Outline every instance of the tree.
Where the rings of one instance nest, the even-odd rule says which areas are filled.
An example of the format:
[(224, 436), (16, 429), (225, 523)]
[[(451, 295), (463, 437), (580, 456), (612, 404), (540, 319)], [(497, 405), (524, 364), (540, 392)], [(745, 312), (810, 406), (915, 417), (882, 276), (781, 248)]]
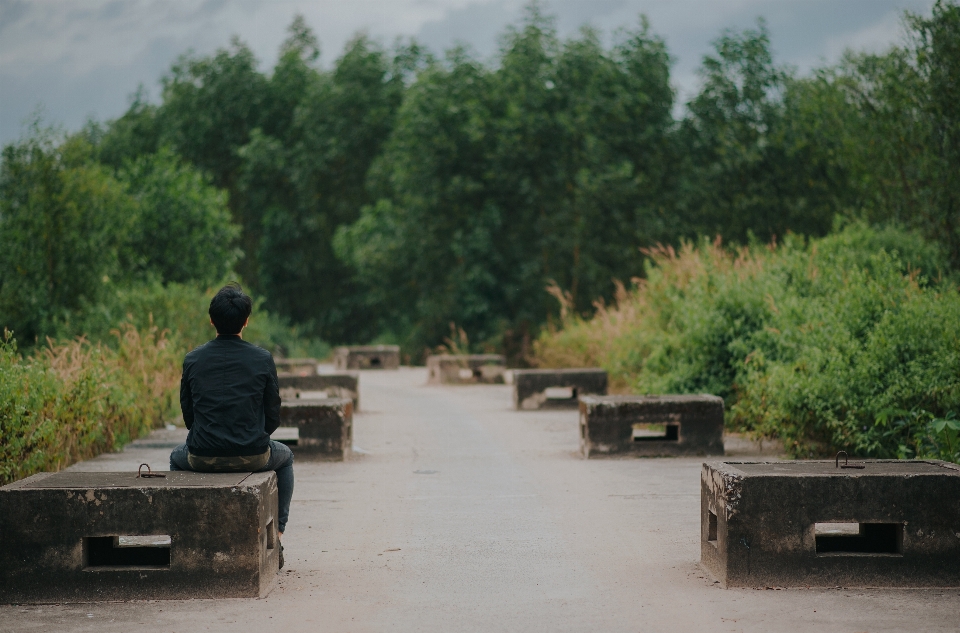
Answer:
[(452, 320), (466, 329), (472, 340), (507, 347), (513, 356), (521, 356), (532, 332), (556, 307), (543, 289), (551, 280), (570, 290), (578, 310), (590, 310), (593, 299), (614, 294), (613, 278), (627, 278), (642, 269), (638, 247), (663, 238), (665, 222), (661, 200), (667, 190), (670, 156), (668, 139), (673, 93), (669, 86), (669, 59), (662, 41), (650, 35), (645, 21), (610, 51), (604, 50), (596, 34), (588, 30), (575, 40), (560, 42), (549, 19), (533, 4), (521, 28), (508, 32), (497, 68), (486, 68), (462, 50), (451, 51), (444, 62), (432, 62), (409, 88), (392, 135), (371, 173), (371, 185), (378, 197), (352, 226), (340, 230), (336, 242), (338, 253), (356, 268), (384, 318), (384, 327), (402, 336), (413, 351), (441, 342)]
[(136, 221), (124, 249), (125, 271), (131, 278), (154, 277), (163, 282), (183, 282), (197, 281), (206, 285), (222, 280), (237, 260), (238, 252), (234, 245), (240, 228), (231, 222), (231, 216), (227, 206), (226, 193), (213, 187), (202, 173), (184, 162), (167, 147), (156, 153), (143, 156), (129, 163), (120, 171), (119, 178), (137, 203)]
[(701, 71), (703, 86), (697, 96), (688, 103), (688, 116), (683, 120), (678, 139), (686, 163), (678, 194), (687, 235), (705, 233), (743, 241), (752, 233), (764, 241), (791, 231), (817, 235), (829, 232), (837, 206), (829, 191), (819, 196), (820, 172), (816, 147), (803, 142), (803, 131), (791, 126), (795, 112), (788, 111), (794, 80), (792, 74), (774, 64), (766, 25), (760, 20), (756, 29), (748, 29), (740, 33), (726, 32), (715, 43), (716, 54), (705, 57)]
[[(402, 99), (406, 74), (418, 63), (419, 49), (415, 44), (397, 49), (392, 56), (362, 35), (349, 43), (330, 74), (323, 74), (304, 84), (305, 90), (287, 136), (282, 139), (265, 135), (256, 136), (243, 151), (247, 162), (244, 181), (250, 194), (262, 188), (253, 184), (269, 178), (272, 195), (261, 202), (264, 212), (259, 257), (262, 282), (272, 308), (300, 323), (314, 323), (318, 333), (330, 340), (361, 340), (375, 336), (375, 318), (349, 268), (335, 256), (331, 242), (338, 227), (355, 221), (362, 206), (370, 201), (365, 185), (368, 171), (393, 127), (394, 117)], [(294, 64), (299, 57), (283, 58), (282, 63)], [(286, 50), (300, 51), (291, 43)]]
[(927, 128), (930, 157), (924, 163), (930, 184), (931, 200), (911, 223), (944, 245), (954, 266), (960, 265), (960, 175), (957, 168), (960, 163), (960, 7), (955, 3), (938, 0), (933, 8), (931, 18), (925, 19), (916, 15), (908, 16), (908, 24), (913, 27), (915, 35), (914, 47), (917, 69), (927, 85), (922, 106), (923, 118)]
[(170, 146), (183, 158), (209, 174), (215, 186), (227, 190), (234, 220), (243, 227), (239, 245), (246, 256), (238, 265), (240, 274), (252, 284), (257, 285), (258, 264), (256, 259), (259, 243), (261, 217), (258, 210), (238, 203), (237, 179), (243, 163), (238, 151), (249, 142), (253, 130), (263, 126), (263, 117), (269, 110), (264, 107), (269, 91), (269, 81), (257, 68), (257, 61), (251, 50), (235, 37), (229, 49), (219, 49), (213, 57), (199, 58), (188, 55), (182, 56), (163, 79), (163, 102), (157, 115), (161, 131), (160, 144)]
[(96, 148), (96, 157), (102, 163), (116, 170), (122, 167), (128, 162), (146, 154), (152, 154), (158, 150), (161, 131), (157, 115), (158, 107), (149, 103), (144, 89), (141, 85), (132, 98), (131, 104), (128, 109), (122, 116), (105, 126), (94, 124), (85, 131)]
[(131, 230), (136, 216), (136, 208), (123, 186), (102, 166), (92, 160), (93, 149), (82, 135), (59, 141), (53, 132), (35, 127), (32, 134), (22, 141), (4, 147), (0, 171), (0, 324), (15, 331), (21, 342), (55, 333), (57, 323), (69, 318), (70, 314), (98, 301), (111, 278), (118, 273), (119, 253)]

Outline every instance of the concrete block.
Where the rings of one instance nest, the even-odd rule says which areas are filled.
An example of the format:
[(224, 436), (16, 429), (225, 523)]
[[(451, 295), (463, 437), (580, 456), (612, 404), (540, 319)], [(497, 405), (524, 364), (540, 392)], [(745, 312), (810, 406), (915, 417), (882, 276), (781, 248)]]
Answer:
[(838, 468), (835, 460), (784, 462), (711, 462), (703, 464), (701, 480), (701, 563), (725, 587), (802, 586), (856, 586), (899, 587), (960, 586), (960, 466), (938, 461), (869, 460), (856, 463), (864, 468)]
[(288, 373), (306, 376), (317, 374), (318, 360), (311, 358), (275, 358), (275, 363), (278, 373)]
[(281, 401), (280, 427), (293, 427), (298, 429), (298, 440), (292, 447), (296, 454), (337, 461), (343, 461), (350, 456), (352, 448), (352, 426), (353, 404), (350, 399), (341, 398), (311, 399)]
[[(353, 401), (354, 411), (359, 408), (359, 372), (342, 372), (329, 374), (298, 375), (286, 373), (278, 375), (279, 386), (282, 400), (299, 398), (314, 399), (321, 397), (347, 398)], [(326, 394), (320, 397), (319, 393)]]
[(377, 369), (398, 369), (400, 364), (400, 348), (396, 345), (376, 345), (374, 346), (354, 346), (338, 347), (335, 351), (334, 361), (336, 370)]
[(667, 396), (581, 396), (580, 403), (581, 452), (586, 458), (606, 455), (629, 454), (643, 456), (723, 455), (724, 404), (720, 397), (709, 395), (671, 395)]
[(475, 355), (434, 355), (428, 356), (426, 364), (428, 369), (428, 383), (433, 384), (500, 384), (504, 383), (505, 356), (496, 354), (477, 354)]
[(517, 410), (547, 408), (577, 408), (579, 401), (579, 397), (585, 395), (602, 395), (607, 393), (608, 376), (606, 370), (591, 368), (572, 369), (536, 369), (512, 370), (513, 393), (514, 405)]
[(136, 472), (68, 472), (42, 473), (0, 488), (0, 603), (33, 603), (168, 599), (265, 597), (272, 587), (278, 570), (279, 551), (276, 520), (278, 504), (275, 473), (219, 473), (165, 472), (165, 478), (138, 478)]

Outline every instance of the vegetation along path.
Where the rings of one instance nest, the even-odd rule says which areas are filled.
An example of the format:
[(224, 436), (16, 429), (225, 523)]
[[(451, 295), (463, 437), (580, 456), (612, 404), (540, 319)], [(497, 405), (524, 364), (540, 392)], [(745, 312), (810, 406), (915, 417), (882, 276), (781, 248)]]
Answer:
[[(4, 631), (190, 632), (207, 631), (711, 631), (956, 631), (959, 590), (722, 590), (699, 568), (699, 459), (580, 460), (576, 412), (514, 412), (508, 386), (426, 387), (426, 370), (405, 368), (395, 372), (364, 372), (361, 379), (363, 410), (355, 416), (355, 445), (363, 451), (344, 463), (299, 462), (290, 526), (285, 540), (287, 564), (274, 591), (264, 600), (212, 600), (0, 607), (0, 628)], [(160, 433), (121, 452), (74, 465), (83, 470), (133, 470), (142, 459), (161, 467), (175, 438)]]

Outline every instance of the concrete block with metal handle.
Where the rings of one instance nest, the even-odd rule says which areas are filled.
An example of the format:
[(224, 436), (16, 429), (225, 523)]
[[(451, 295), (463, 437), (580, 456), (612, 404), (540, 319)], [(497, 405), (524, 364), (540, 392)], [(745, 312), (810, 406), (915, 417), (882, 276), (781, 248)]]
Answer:
[(960, 466), (940, 461), (867, 460), (850, 464), (842, 457), (838, 460), (783, 462), (718, 461), (703, 464), (701, 476), (701, 564), (725, 587), (908, 587), (960, 587)]
[(32, 603), (175, 599), (263, 597), (271, 591), (278, 570), (279, 550), (276, 519), (278, 509), (276, 473), (223, 473), (165, 472), (163, 477), (139, 478), (135, 472), (68, 472), (42, 473), (0, 488), (0, 603)]

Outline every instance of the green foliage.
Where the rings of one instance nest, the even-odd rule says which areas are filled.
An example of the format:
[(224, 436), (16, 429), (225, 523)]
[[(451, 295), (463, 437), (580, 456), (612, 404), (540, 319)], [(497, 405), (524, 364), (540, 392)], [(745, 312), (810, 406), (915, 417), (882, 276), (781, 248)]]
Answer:
[(451, 320), (463, 326), (475, 341), (498, 342), (518, 355), (528, 337), (553, 309), (541, 290), (551, 278), (569, 288), (579, 309), (589, 309), (592, 299), (612, 292), (611, 277), (622, 277), (641, 264), (636, 245), (664, 238), (667, 219), (661, 205), (669, 170), (668, 133), (673, 94), (668, 81), (668, 58), (663, 41), (650, 34), (646, 23), (622, 35), (617, 45), (605, 51), (596, 34), (586, 29), (578, 38), (561, 43), (552, 25), (534, 6), (521, 28), (507, 33), (498, 68), (488, 68), (456, 49), (442, 62), (431, 62), (408, 90), (393, 132), (370, 176), (379, 200), (365, 207), (355, 224), (341, 229), (336, 239), (337, 252), (356, 269), (383, 317), (382, 329), (401, 330), (405, 343), (414, 354), (442, 339)]
[[(366, 340), (376, 335), (374, 313), (357, 286), (352, 270), (336, 257), (331, 244), (336, 228), (356, 221), (361, 207), (370, 201), (365, 185), (367, 171), (390, 132), (403, 95), (405, 74), (420, 56), (417, 47), (400, 47), (390, 55), (363, 35), (352, 40), (330, 74), (314, 73), (306, 83), (290, 128), (277, 137), (257, 133), (241, 151), (245, 161), (241, 181), (246, 197), (260, 208), (262, 236), (259, 246), (260, 280), (272, 309), (334, 340)], [(292, 69), (305, 63), (291, 53), (280, 62), (273, 77), (295, 74)]]
[(169, 149), (165, 148), (154, 154), (146, 154), (126, 164), (118, 176), (136, 202), (138, 209), (137, 220), (126, 246), (125, 274), (132, 277), (155, 276), (161, 280), (182, 283), (194, 280), (201, 283), (211, 283), (224, 277), (237, 261), (239, 253), (234, 246), (240, 227), (232, 223), (224, 192), (211, 186), (197, 169), (185, 163)]
[(181, 56), (163, 79), (163, 104), (155, 111), (160, 145), (170, 145), (182, 157), (208, 174), (214, 185), (228, 192), (234, 220), (243, 227), (240, 246), (246, 256), (239, 264), (239, 271), (244, 278), (255, 280), (258, 273), (256, 257), (259, 235), (259, 215), (245, 215), (237, 189), (237, 181), (242, 162), (239, 149), (249, 142), (252, 131), (262, 126), (265, 114), (275, 114), (275, 108), (270, 108), (270, 83), (257, 69), (257, 60), (249, 48), (235, 36), (228, 49), (220, 49), (211, 57)]
[(28, 358), (21, 356), (10, 333), (6, 331), (0, 341), (0, 485), (46, 470), (57, 470), (106, 450), (118, 450), (125, 443), (141, 435), (174, 413), (179, 372), (173, 348), (154, 326), (143, 331), (127, 326), (115, 332), (115, 349), (80, 341), (50, 345)]
[(134, 224), (135, 206), (123, 187), (104, 167), (92, 160), (92, 147), (80, 136), (61, 141), (50, 131), (35, 127), (32, 135), (20, 142), (4, 147), (0, 168), (0, 324), (17, 332), (21, 340), (29, 341), (53, 333), (59, 322), (84, 305), (98, 302), (110, 277), (118, 273), (120, 250), (127, 241)]
[[(98, 161), (88, 133), (60, 139), (51, 132), (37, 128), (29, 138), (4, 148), (0, 177), (0, 311), (0, 324), (13, 330), (27, 344), (54, 334), (71, 336), (90, 332), (70, 329), (69, 323), (88, 318), (83, 315), (108, 301), (114, 288), (149, 279), (162, 282), (211, 283), (224, 277), (238, 257), (234, 242), (239, 228), (231, 223), (224, 194), (210, 185), (201, 173), (166, 149), (128, 161), (118, 174)], [(116, 327), (120, 321), (110, 321), (105, 330)]]
[[(155, 326), (165, 333), (178, 349), (185, 352), (213, 338), (217, 334), (209, 321), (208, 310), (210, 301), (223, 282), (207, 286), (191, 283), (160, 283), (157, 279), (133, 284), (117, 285), (110, 288), (99, 304), (89, 306), (73, 319), (65, 322), (58, 333), (60, 339), (68, 339), (80, 331), (90, 340), (113, 346), (115, 339), (112, 332), (127, 322), (140, 330)], [(244, 332), (244, 338), (280, 356), (326, 358), (330, 353), (330, 347), (301, 328), (266, 310), (264, 299), (254, 295), (254, 307), (249, 326)]]
[(765, 25), (761, 20), (757, 29), (739, 33), (727, 32), (715, 42), (716, 53), (705, 57), (700, 71), (703, 83), (699, 93), (688, 105), (688, 114), (682, 122), (676, 140), (684, 159), (676, 198), (686, 220), (680, 231), (688, 235), (722, 235), (727, 239), (745, 241), (751, 233), (767, 240), (790, 230), (814, 236), (828, 233), (835, 213), (842, 210), (837, 196), (836, 161), (829, 152), (830, 144), (812, 143), (820, 111), (805, 117), (801, 109), (810, 107), (808, 96), (787, 70), (775, 66)]
[(820, 69), (810, 78), (797, 82), (794, 112), (800, 114), (791, 126), (806, 137), (807, 146), (820, 145), (821, 175), (813, 171), (812, 186), (829, 183), (844, 214), (874, 222), (894, 222), (920, 231), (925, 237), (942, 244), (954, 269), (960, 262), (960, 179), (954, 166), (960, 157), (960, 96), (957, 79), (960, 74), (960, 5), (940, 0), (934, 4), (930, 17), (906, 14), (907, 43), (878, 55), (849, 52), (837, 67)]
[(619, 389), (647, 393), (714, 393), (726, 398), (730, 428), (782, 439), (792, 454), (807, 456), (843, 449), (857, 454), (884, 457), (947, 454), (956, 449), (949, 434), (952, 424), (938, 423), (960, 408), (960, 295), (952, 285), (932, 282), (916, 266), (923, 265), (929, 275), (944, 263), (937, 249), (908, 232), (853, 225), (833, 236), (807, 243), (792, 235), (779, 247), (754, 246), (731, 251), (703, 242), (697, 249), (687, 244), (678, 255), (670, 249), (652, 250), (646, 278), (633, 290), (622, 292), (616, 308), (602, 309), (592, 321), (570, 315), (560, 331), (544, 334), (535, 346), (539, 360), (547, 366), (600, 365), (610, 370)]
[(121, 168), (127, 163), (143, 155), (155, 153), (159, 149), (160, 130), (156, 106), (149, 103), (142, 85), (135, 94), (131, 104), (126, 113), (106, 126), (93, 122), (84, 131), (96, 148), (96, 156), (100, 162), (117, 170)]
[[(441, 342), (450, 321), (460, 324), (480, 348), (498, 348), (522, 363), (539, 328), (556, 316), (556, 307), (541, 290), (551, 284), (570, 297), (572, 311), (588, 316), (596, 300), (611, 301), (618, 282), (643, 273), (641, 249), (717, 234), (729, 242), (770, 241), (792, 232), (817, 237), (848, 221), (903, 225), (944, 246), (951, 269), (960, 263), (956, 130), (955, 74), (960, 65), (960, 7), (941, 0), (927, 16), (905, 15), (906, 41), (882, 54), (848, 54), (841, 63), (800, 76), (775, 61), (766, 26), (722, 33), (701, 66), (702, 86), (676, 120), (667, 48), (642, 16), (636, 28), (618, 32), (609, 46), (590, 28), (563, 40), (537, 2), (529, 3), (524, 20), (504, 33), (499, 57), (484, 64), (457, 47), (437, 60), (414, 42), (387, 50), (364, 35), (353, 38), (328, 71), (319, 67), (320, 44), (302, 17), (294, 18), (272, 72), (261, 72), (251, 50), (239, 40), (209, 56), (182, 56), (163, 80), (162, 102), (152, 106), (139, 91), (126, 115), (104, 127), (89, 126), (99, 160), (117, 170), (172, 150), (225, 191), (233, 222), (240, 226), (238, 272), (278, 315), (313, 335), (339, 342), (400, 341), (414, 357)], [(215, 265), (203, 265), (189, 241), (179, 269), (163, 271), (163, 280), (216, 279), (230, 265), (232, 251), (217, 254)], [(192, 208), (220, 208), (205, 193)]]
[(186, 159), (209, 173), (217, 186), (230, 189), (241, 160), (235, 150), (246, 144), (252, 129), (258, 127), (261, 120), (264, 97), (267, 93), (267, 80), (257, 69), (257, 62), (251, 50), (237, 38), (232, 38), (230, 49), (220, 49), (212, 57), (202, 58), (184, 55), (173, 66), (169, 74), (163, 78), (163, 104), (158, 113), (162, 142), (170, 144)]
[[(903, 457), (914, 456), (918, 458), (927, 458), (942, 459), (960, 464), (960, 420), (957, 420), (955, 412), (951, 411), (943, 418), (937, 418), (927, 411), (922, 410), (917, 412), (905, 412), (908, 417), (922, 417), (927, 426), (915, 424), (911, 425), (920, 430), (914, 436), (914, 450), (902, 445), (899, 451), (899, 456)], [(910, 419), (893, 421), (894, 426), (899, 422), (909, 424)]]

